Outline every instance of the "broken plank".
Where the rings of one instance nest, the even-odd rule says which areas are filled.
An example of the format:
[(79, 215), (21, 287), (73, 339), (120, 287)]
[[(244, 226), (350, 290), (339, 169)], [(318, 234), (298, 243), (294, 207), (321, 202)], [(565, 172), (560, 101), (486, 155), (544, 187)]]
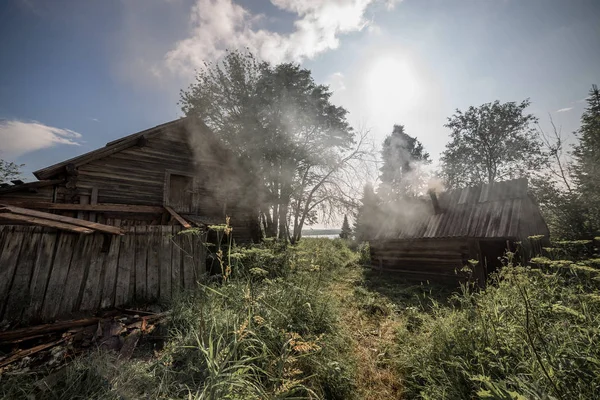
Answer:
[(53, 214), (41, 211), (31, 210), (31, 209), (7, 205), (4, 205), (4, 208), (8, 209), (12, 214), (16, 214), (33, 217), (41, 218), (58, 222), (80, 226), (91, 229), (114, 234), (123, 235), (122, 230), (117, 227), (101, 224), (80, 219)]
[(96, 317), (82, 319), (62, 321), (53, 323), (18, 329), (2, 332), (0, 332), (0, 343), (3, 343), (26, 337), (31, 337), (51, 333), (65, 331), (69, 329), (88, 326), (97, 324), (102, 319), (97, 317)]
[(46, 343), (27, 349), (18, 351), (1, 360), (0, 361), (0, 368), (4, 367), (23, 358), (55, 346), (67, 340), (69, 337), (65, 337), (58, 340), (52, 342)]
[(189, 223), (182, 217), (170, 207), (165, 205), (164, 208), (185, 228), (190, 230), (193, 226)]
[(126, 360), (131, 358), (139, 340), (141, 336), (141, 332), (139, 329), (135, 329), (134, 331), (127, 335), (125, 339), (122, 347), (119, 353), (120, 358)]
[(0, 213), (0, 219), (22, 222), (38, 225), (59, 229), (65, 230), (78, 233), (89, 234), (94, 232), (93, 230), (76, 225), (69, 224), (47, 219), (28, 216), (10, 213)]

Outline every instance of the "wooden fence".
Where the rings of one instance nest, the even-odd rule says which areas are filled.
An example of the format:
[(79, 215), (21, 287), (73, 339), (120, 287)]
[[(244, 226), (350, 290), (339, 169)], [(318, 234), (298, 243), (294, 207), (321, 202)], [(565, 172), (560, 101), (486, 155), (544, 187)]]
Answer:
[(179, 234), (180, 226), (146, 226), (124, 227), (126, 234), (122, 236), (97, 233), (91, 234), (80, 234), (30, 226), (0, 226), (0, 321), (10, 324), (49, 321), (76, 313), (137, 303), (146, 303), (169, 299), (180, 289), (193, 287), (206, 267), (205, 235)]

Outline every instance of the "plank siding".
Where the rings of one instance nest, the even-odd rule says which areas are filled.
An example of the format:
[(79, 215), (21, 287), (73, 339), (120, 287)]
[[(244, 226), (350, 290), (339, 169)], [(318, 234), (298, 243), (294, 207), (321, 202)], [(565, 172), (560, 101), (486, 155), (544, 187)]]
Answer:
[(135, 302), (167, 301), (184, 287), (193, 288), (205, 269), (204, 235), (180, 234), (181, 226), (157, 226), (124, 227), (126, 234), (122, 236), (109, 236), (99, 233), (88, 235), (67, 232), (46, 228), (18, 226), (1, 226), (0, 231), (0, 243), (2, 250), (0, 257), (0, 322), (15, 325), (31, 322), (51, 321), (57, 318), (67, 318), (78, 312), (93, 312), (99, 309), (126, 305)]

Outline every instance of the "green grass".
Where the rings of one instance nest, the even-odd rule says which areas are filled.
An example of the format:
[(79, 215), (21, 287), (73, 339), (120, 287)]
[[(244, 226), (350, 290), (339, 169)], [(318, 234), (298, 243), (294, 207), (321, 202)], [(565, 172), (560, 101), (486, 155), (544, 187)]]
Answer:
[(174, 299), (164, 349), (125, 362), (111, 353), (95, 352), (75, 360), (65, 368), (42, 381), (47, 372), (23, 372), (19, 375), (0, 377), (0, 398), (101, 399), (169, 398), (174, 399), (596, 399), (600, 382), (600, 264), (588, 242), (558, 242), (525, 267), (510, 264), (493, 276), (485, 291), (465, 285), (461, 289), (402, 281), (401, 277), (369, 270), (360, 266), (368, 264), (368, 247), (360, 246), (353, 252), (345, 240), (305, 239), (293, 247), (272, 241), (248, 248), (225, 248), (214, 264), (226, 274)]

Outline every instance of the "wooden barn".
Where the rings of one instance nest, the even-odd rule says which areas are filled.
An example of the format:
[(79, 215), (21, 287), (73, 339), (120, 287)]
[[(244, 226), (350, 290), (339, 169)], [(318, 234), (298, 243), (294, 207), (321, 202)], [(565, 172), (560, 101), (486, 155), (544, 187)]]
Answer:
[[(372, 265), (375, 269), (400, 273), (408, 279), (454, 283), (468, 278), (484, 283), (489, 273), (501, 265), (500, 259), (509, 248), (512, 252), (518, 247), (517, 242), (527, 245), (529, 236), (543, 235), (549, 239), (549, 231), (535, 200), (529, 192), (526, 178), (443, 192), (438, 195), (430, 191), (430, 199), (418, 201), (420, 206), (415, 208), (422, 211), (414, 218), (400, 218), (392, 229), (382, 229), (370, 243)], [(478, 261), (472, 272), (461, 271), (464, 266), (470, 266), (469, 259)]]
[[(27, 183), (18, 181), (0, 186), (0, 321), (15, 323), (50, 320), (79, 312), (169, 298), (179, 289), (193, 286), (206, 269), (206, 248), (202, 244), (206, 239), (207, 226), (224, 223), (229, 216), (234, 238), (238, 243), (258, 241), (261, 235), (258, 223), (258, 198), (254, 181), (237, 159), (200, 120), (188, 116), (108, 143), (104, 147), (34, 172), (39, 181)], [(198, 235), (177, 235), (180, 230), (198, 227)]]

